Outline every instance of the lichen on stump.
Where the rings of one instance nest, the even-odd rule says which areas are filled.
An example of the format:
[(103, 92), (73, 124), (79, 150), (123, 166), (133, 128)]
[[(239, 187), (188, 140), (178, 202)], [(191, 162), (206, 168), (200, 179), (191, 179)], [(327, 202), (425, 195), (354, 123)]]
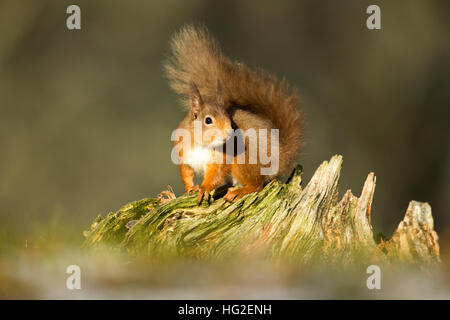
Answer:
[(176, 198), (165, 193), (166, 197), (149, 198), (127, 204), (118, 211), (103, 218), (99, 216), (86, 233), (85, 247), (106, 247), (116, 250), (124, 250), (133, 256), (166, 257), (192, 257), (202, 259), (219, 259), (231, 256), (256, 256), (268, 259), (286, 259), (306, 263), (316, 258), (349, 262), (361, 259), (373, 261), (400, 261), (410, 263), (433, 263), (439, 261), (439, 248), (437, 235), (433, 228), (433, 221), (430, 205), (411, 200), (405, 217), (391, 239), (377, 244), (374, 239), (370, 219), (376, 179), (373, 173), (368, 174), (359, 199), (348, 190), (339, 202), (338, 195), (338, 184), (343, 156), (336, 155), (321, 164), (305, 188), (301, 188), (301, 167), (296, 168), (286, 184), (273, 180), (262, 191), (248, 195), (234, 204), (222, 200), (223, 190), (216, 190), (213, 202), (196, 205), (196, 194), (186, 194)]

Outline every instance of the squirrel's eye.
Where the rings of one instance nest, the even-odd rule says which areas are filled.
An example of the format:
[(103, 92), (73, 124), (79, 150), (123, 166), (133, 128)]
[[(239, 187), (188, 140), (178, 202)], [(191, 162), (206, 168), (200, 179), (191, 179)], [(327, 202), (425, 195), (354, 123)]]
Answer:
[(213, 121), (211, 117), (205, 117), (205, 124), (207, 124), (208, 125), (213, 123)]

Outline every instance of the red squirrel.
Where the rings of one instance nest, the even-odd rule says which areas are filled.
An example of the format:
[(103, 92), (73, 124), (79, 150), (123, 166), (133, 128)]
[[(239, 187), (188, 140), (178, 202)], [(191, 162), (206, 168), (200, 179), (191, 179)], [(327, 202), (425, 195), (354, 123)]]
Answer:
[[(232, 179), (234, 183), (242, 186), (230, 187), (224, 197), (225, 201), (234, 202), (246, 195), (261, 190), (268, 181), (284, 176), (292, 169), (294, 161), (302, 145), (303, 123), (303, 113), (297, 109), (298, 99), (296, 92), (292, 90), (286, 81), (279, 81), (273, 76), (260, 69), (250, 68), (241, 63), (232, 61), (223, 55), (218, 44), (205, 27), (197, 27), (188, 25), (175, 35), (171, 42), (172, 54), (164, 65), (172, 89), (184, 97), (183, 101), (189, 112), (177, 127), (191, 134), (187, 138), (175, 140), (175, 149), (178, 145), (179, 168), (186, 193), (198, 191), (198, 204), (205, 198), (209, 201), (210, 193), (216, 188)], [(272, 129), (278, 129), (277, 144), (278, 149), (269, 151), (272, 161), (277, 162), (276, 171), (263, 174), (263, 169), (270, 167), (261, 157), (262, 148), (275, 142), (273, 135), (267, 134), (267, 144), (260, 144), (260, 137), (257, 137), (257, 153), (256, 160), (250, 162), (252, 142), (243, 135), (243, 150), (237, 151), (235, 145), (230, 148), (226, 142), (240, 137), (232, 134), (238, 129), (246, 133), (248, 129), (258, 133), (262, 129), (273, 133)], [(195, 123), (203, 133), (213, 129), (214, 134), (210, 135), (202, 134), (199, 139), (195, 139)], [(194, 175), (202, 172), (204, 179), (200, 186), (194, 184)], [(238, 161), (239, 155), (245, 156), (244, 161)], [(179, 145), (184, 140), (189, 143)]]

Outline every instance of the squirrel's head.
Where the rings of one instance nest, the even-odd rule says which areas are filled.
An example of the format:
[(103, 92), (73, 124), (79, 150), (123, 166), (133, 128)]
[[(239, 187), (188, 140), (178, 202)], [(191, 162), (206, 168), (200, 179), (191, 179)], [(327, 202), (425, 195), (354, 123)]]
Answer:
[(217, 93), (215, 97), (211, 98), (202, 97), (195, 83), (191, 82), (191, 90), (189, 108), (190, 118), (192, 122), (192, 128), (194, 128), (194, 124), (201, 125), (202, 133), (201, 142), (195, 142), (200, 143), (204, 146), (213, 147), (221, 145), (229, 138), (232, 132), (231, 120), (229, 115), (226, 110), (224, 103), (224, 97), (220, 82), (218, 79), (217, 84)]

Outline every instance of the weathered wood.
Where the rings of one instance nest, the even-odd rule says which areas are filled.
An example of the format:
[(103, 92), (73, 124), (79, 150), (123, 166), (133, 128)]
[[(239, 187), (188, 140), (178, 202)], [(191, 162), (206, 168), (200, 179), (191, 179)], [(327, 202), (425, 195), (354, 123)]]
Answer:
[(411, 201), (409, 205), (404, 218), (400, 223), (397, 229), (390, 240), (386, 242), (382, 242), (378, 247), (386, 253), (388, 257), (405, 262), (410, 262), (415, 261), (428, 264), (426, 263), (440, 262), (439, 246), (438, 241), (438, 236), (434, 229), (434, 224), (430, 205), (427, 203), (423, 203), (415, 201)]
[(234, 204), (227, 203), (221, 197), (224, 191), (216, 190), (214, 202), (197, 206), (195, 194), (186, 194), (176, 198), (169, 192), (165, 192), (164, 197), (141, 200), (127, 204), (118, 211), (97, 219), (86, 233), (85, 247), (103, 246), (126, 251), (133, 255), (143, 255), (153, 257), (194, 257), (204, 259), (218, 259), (234, 255), (256, 256), (268, 259), (287, 259), (306, 263), (316, 258), (349, 262), (357, 260), (378, 260), (389, 261), (396, 260), (410, 263), (439, 262), (439, 248), (429, 204), (412, 201), (403, 220), (391, 240), (376, 244), (370, 223), (371, 207), (376, 181), (373, 172), (368, 175), (359, 199), (348, 190), (339, 202), (337, 189), (343, 157), (336, 155), (328, 162), (323, 162), (305, 188), (301, 188), (301, 167), (297, 167), (286, 184), (276, 181), (270, 182), (261, 192), (250, 194)]

